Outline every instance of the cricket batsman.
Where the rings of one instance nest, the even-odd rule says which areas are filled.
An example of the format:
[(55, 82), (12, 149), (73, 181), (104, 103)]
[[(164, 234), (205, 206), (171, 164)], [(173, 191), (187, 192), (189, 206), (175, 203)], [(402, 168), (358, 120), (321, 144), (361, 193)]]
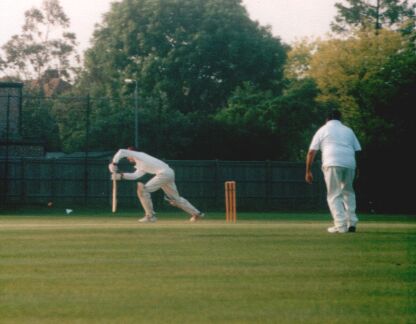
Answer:
[[(137, 194), (141, 204), (145, 212), (145, 216), (138, 221), (143, 223), (150, 222), (155, 222), (157, 219), (155, 215), (151, 198), (151, 193), (161, 189), (165, 192), (165, 198), (171, 205), (181, 209), (191, 216), (190, 221), (194, 222), (205, 216), (184, 198), (180, 196), (175, 183), (175, 172), (164, 162), (143, 152), (140, 152), (131, 146), (127, 149), (120, 149), (114, 156), (111, 163), (109, 165), (109, 169), (112, 174), (111, 176), (112, 180), (134, 180), (138, 179), (146, 174), (150, 174), (155, 175), (146, 183), (138, 182), (137, 187)], [(118, 162), (125, 157), (131, 163), (135, 165), (136, 172), (131, 173), (126, 173), (118, 172)]]

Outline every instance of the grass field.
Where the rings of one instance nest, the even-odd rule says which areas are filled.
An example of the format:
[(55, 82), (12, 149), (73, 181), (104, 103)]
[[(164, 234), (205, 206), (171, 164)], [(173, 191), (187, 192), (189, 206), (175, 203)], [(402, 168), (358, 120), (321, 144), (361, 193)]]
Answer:
[(0, 323), (416, 323), (416, 217), (387, 215), (362, 215), (357, 233), (339, 234), (328, 234), (325, 229), (331, 224), (327, 214), (260, 214), (248, 213), (240, 214), (238, 224), (225, 224), (222, 213), (211, 213), (200, 223), (190, 224), (182, 213), (160, 213), (156, 224), (139, 224), (131, 212), (118, 213), (116, 217), (108, 213), (78, 212), (66, 217), (60, 209), (32, 212), (0, 212)]

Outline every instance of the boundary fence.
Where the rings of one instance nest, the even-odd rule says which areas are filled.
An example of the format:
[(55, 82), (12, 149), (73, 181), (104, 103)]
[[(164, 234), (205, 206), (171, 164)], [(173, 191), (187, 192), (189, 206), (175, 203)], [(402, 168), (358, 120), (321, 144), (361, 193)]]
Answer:
[[(239, 211), (259, 210), (263, 211), (284, 210), (318, 210), (326, 207), (325, 188), (321, 173), (315, 164), (315, 184), (309, 185), (304, 182), (304, 163), (298, 163), (267, 161), (250, 162), (240, 161), (191, 161), (174, 160), (166, 162), (175, 170), (177, 186), (181, 195), (203, 210), (224, 210), (224, 181), (234, 180), (237, 184), (237, 207)], [(18, 204), (46, 204), (50, 201), (61, 205), (111, 206), (111, 182), (107, 166), (109, 159), (47, 159), (19, 158), (17, 159), (0, 160), (0, 199), (4, 206)], [(136, 181), (121, 181), (118, 186), (118, 199), (120, 208), (139, 206), (136, 194)], [(157, 192), (152, 195), (156, 209), (160, 209), (165, 206), (162, 192)], [(128, 173), (130, 167), (126, 162), (119, 167)]]

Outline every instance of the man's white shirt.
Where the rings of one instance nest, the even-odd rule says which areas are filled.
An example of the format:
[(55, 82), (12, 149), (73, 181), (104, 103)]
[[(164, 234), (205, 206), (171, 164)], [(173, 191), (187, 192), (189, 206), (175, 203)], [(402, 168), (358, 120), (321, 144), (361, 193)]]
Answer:
[(169, 171), (172, 169), (164, 162), (145, 153), (124, 149), (120, 149), (115, 155), (113, 159), (113, 163), (118, 163), (120, 159), (129, 157), (134, 159), (136, 171), (133, 173), (128, 173), (124, 174), (124, 178), (128, 180), (134, 180), (141, 177), (146, 174), (158, 174)]
[(322, 152), (322, 167), (336, 166), (354, 169), (356, 168), (355, 153), (357, 151), (361, 151), (361, 147), (359, 142), (353, 131), (348, 127), (344, 125), (338, 120), (330, 120), (317, 131), (314, 136), (310, 145), (309, 149)]

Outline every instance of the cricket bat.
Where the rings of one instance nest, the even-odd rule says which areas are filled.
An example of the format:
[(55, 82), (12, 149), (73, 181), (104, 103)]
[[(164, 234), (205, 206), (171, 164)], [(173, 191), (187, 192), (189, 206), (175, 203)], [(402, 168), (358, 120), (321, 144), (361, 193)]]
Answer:
[(112, 180), (112, 212), (115, 213), (117, 209), (117, 180), (113, 179), (115, 180)]

